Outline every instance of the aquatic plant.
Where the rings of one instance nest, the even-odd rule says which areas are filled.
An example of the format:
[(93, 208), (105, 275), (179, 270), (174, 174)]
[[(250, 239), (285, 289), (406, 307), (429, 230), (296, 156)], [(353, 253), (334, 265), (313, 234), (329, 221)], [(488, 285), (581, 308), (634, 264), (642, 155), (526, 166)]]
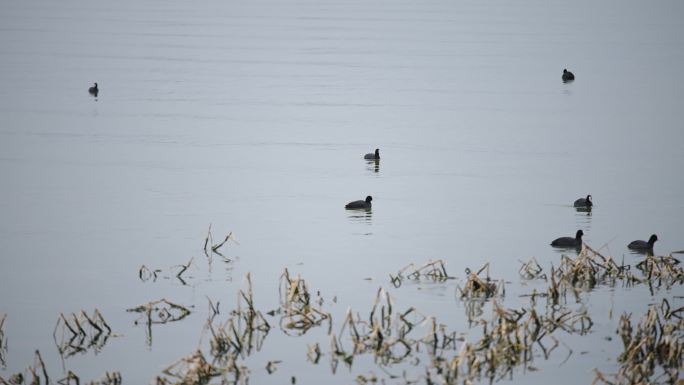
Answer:
[[(460, 299), (490, 298), (496, 296), (500, 296), (505, 295), (505, 289), (503, 280), (495, 281), (490, 278), (489, 271), (489, 263), (487, 263), (476, 273), (472, 272), (468, 269), (466, 269), (467, 278), (463, 290), (459, 285)], [(482, 273), (486, 273), (487, 274), (481, 277)]]
[[(440, 355), (434, 356), (431, 368), (428, 373), (428, 382), (437, 380), (442, 383), (453, 384), (460, 382), (468, 383), (485, 378), (491, 382), (511, 374), (516, 367), (533, 370), (532, 364), (535, 356), (535, 347), (543, 352), (545, 360), (558, 345), (560, 341), (551, 334), (560, 329), (570, 334), (585, 334), (590, 330), (593, 323), (586, 311), (576, 312), (563, 309), (557, 310), (551, 307), (551, 314), (539, 315), (534, 307), (518, 309), (504, 309), (498, 303), (494, 302), (492, 317), (489, 322), (482, 322), (482, 333), (479, 340), (462, 344), (457, 355), (450, 358)], [(547, 349), (543, 343), (548, 340), (554, 344)]]
[(402, 268), (394, 275), (390, 274), (390, 281), (396, 288), (400, 287), (404, 280), (418, 281), (421, 279), (426, 279), (435, 282), (441, 282), (451, 278), (446, 271), (444, 261), (440, 259), (435, 261), (429, 261), (421, 266), (417, 266), (412, 263)]
[(255, 309), (254, 304), (251, 277), (249, 272), (246, 276), (247, 290), (239, 290), (237, 297), (237, 308), (230, 312), (231, 316), (226, 322), (214, 326), (213, 321), (214, 317), (218, 312), (214, 306), (210, 303), (213, 314), (208, 320), (205, 327), (211, 334), (209, 341), (211, 354), (216, 361), (220, 361), (226, 364), (233, 362), (240, 356), (244, 358), (252, 353), (253, 349), (260, 350), (264, 340), (271, 327), (261, 312)]
[(165, 324), (171, 322), (176, 322), (181, 320), (188, 316), (191, 312), (187, 307), (171, 302), (165, 299), (150, 302), (125, 310), (128, 312), (140, 313), (140, 317), (133, 324), (138, 325), (142, 320), (146, 326), (146, 334), (148, 346), (152, 344), (152, 325), (159, 324)]
[(212, 225), (210, 223), (209, 225), (203, 248), (205, 255), (210, 259), (210, 254), (209, 252), (223, 256), (218, 250), (223, 247), (229, 240), (233, 240), (233, 242), (238, 243), (235, 239), (232, 232), (229, 232), (221, 242), (214, 244), (213, 237), (211, 230)]
[[(180, 358), (163, 370), (161, 375), (156, 377), (155, 385), (206, 385), (211, 384), (214, 379), (220, 380), (219, 384), (236, 384), (242, 371), (247, 371), (247, 368), (239, 368), (233, 364), (228, 366), (217, 366), (208, 362), (201, 351), (200, 349), (187, 356)], [(236, 377), (230, 380), (227, 378), (233, 372)]]
[(680, 384), (679, 376), (684, 363), (684, 306), (673, 310), (668, 300), (664, 299), (659, 305), (650, 305), (645, 315), (644, 314), (635, 326), (632, 322), (632, 314), (624, 313), (620, 318), (619, 325), (616, 331), (623, 343), (623, 352), (617, 357), (620, 367), (616, 374), (607, 375), (594, 368), (596, 375), (592, 385), (599, 383), (611, 385), (662, 384)]
[(34, 354), (34, 361), (32, 365), (27, 366), (24, 372), (15, 373), (5, 380), (1, 375), (0, 377), (0, 385), (21, 385), (26, 384), (37, 385), (41, 385), (41, 374), (45, 385), (50, 384), (49, 376), (42, 357), (39, 351), (37, 349)]
[[(311, 295), (305, 281), (299, 276), (292, 278), (286, 268), (280, 278), (279, 292), (280, 296), (280, 310), (283, 314), (280, 320), (281, 329), (288, 334), (294, 333), (300, 335), (304, 334), (311, 328), (315, 326), (321, 325), (323, 321), (328, 320), (330, 329), (332, 322), (332, 316), (328, 313), (324, 311), (312, 301)], [(277, 311), (273, 311), (268, 314), (274, 315)]]
[(106, 322), (99, 309), (95, 309), (92, 315), (88, 316), (86, 312), (82, 310), (78, 315), (72, 313), (69, 318), (61, 312), (53, 331), (53, 339), (60, 355), (63, 358), (67, 358), (79, 353), (84, 353), (91, 348), (97, 353), (104, 347), (112, 333), (110, 326)]

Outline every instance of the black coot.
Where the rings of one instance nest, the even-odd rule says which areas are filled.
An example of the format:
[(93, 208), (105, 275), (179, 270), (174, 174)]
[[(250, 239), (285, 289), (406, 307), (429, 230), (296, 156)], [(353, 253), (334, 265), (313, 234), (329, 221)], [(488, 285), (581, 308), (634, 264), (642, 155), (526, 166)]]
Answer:
[(583, 230), (578, 230), (575, 237), (561, 237), (556, 239), (551, 242), (551, 246), (558, 247), (581, 247), (582, 243)]
[(574, 74), (566, 69), (564, 69), (563, 72), (562, 78), (563, 82), (575, 81), (575, 77)]
[(652, 234), (649, 239), (648, 242), (641, 240), (635, 240), (628, 244), (628, 248), (634, 250), (642, 251), (646, 251), (653, 250), (654, 243), (658, 240), (658, 238), (656, 234)]
[(351, 202), (346, 205), (345, 206), (346, 209), (370, 209), (371, 207), (372, 196), (367, 196), (365, 200), (359, 200)]
[(364, 159), (371, 160), (380, 160), (379, 149), (375, 149), (375, 152), (373, 153), (369, 153), (364, 155)]
[(591, 195), (587, 195), (586, 198), (581, 198), (577, 199), (574, 203), (574, 207), (579, 208), (586, 207), (584, 208), (589, 208), (593, 206), (592, 197)]

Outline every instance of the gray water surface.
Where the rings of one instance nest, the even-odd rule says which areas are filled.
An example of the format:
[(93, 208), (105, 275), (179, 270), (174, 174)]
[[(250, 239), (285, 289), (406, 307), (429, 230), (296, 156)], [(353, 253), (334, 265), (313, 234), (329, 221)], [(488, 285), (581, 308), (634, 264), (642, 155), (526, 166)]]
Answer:
[[(278, 279), (285, 267), (306, 279), (342, 317), (347, 307), (366, 312), (379, 287), (391, 288), (388, 276), (405, 265), (442, 258), (455, 278), (490, 262), (492, 277), (508, 280), (505, 306), (520, 306), (535, 285), (521, 284), (518, 261), (535, 257), (547, 270), (562, 254), (549, 246), (550, 240), (584, 230), (586, 242), (631, 265), (641, 257), (627, 251), (626, 243), (657, 233), (657, 254), (684, 249), (683, 150), (684, 90), (684, 4), (680, 1), (303, 1), (9, 1), (0, 2), (0, 316), (6, 313), (7, 365), (0, 373), (5, 378), (31, 364), (38, 348), (57, 378), (71, 369), (84, 379), (96, 379), (106, 371), (120, 370), (126, 384), (149, 383), (166, 366), (197, 348), (208, 311), (206, 296), (221, 302), (226, 314), (233, 307), (246, 273), (251, 273), (257, 305), (265, 310), (278, 307)], [(600, 288), (584, 294), (577, 305), (590, 310), (596, 324), (591, 335), (564, 339), (575, 353), (564, 363), (566, 352), (536, 364), (541, 371), (515, 374), (516, 383), (592, 383), (594, 366), (613, 373), (621, 344), (608, 341), (623, 310), (642, 314), (648, 304), (684, 294), (679, 286), (652, 294), (645, 288)], [(306, 344), (330, 342), (323, 329), (296, 338), (274, 329), (267, 338), (264, 349), (245, 360), (254, 383), (283, 382), (295, 375), (300, 383), (351, 383), (358, 374), (381, 373), (368, 356), (332, 376), (329, 365), (306, 362)], [(100, 350), (60, 360), (51, 335), (59, 314), (99, 308), (118, 336)], [(390, 291), (401, 309), (414, 306), (460, 332), (469, 332), (462, 302), (456, 298), (456, 280), (440, 284), (407, 285)], [(186, 320), (153, 328), (152, 344), (127, 308), (164, 297), (195, 308)], [(239, 244), (230, 243), (224, 251), (232, 262), (206, 261), (201, 248), (210, 222), (217, 240), (232, 230)], [(138, 279), (140, 265), (165, 269), (193, 258), (185, 285), (169, 274), (152, 283)], [(371, 212), (344, 211), (345, 202), (374, 196)], [(596, 206), (590, 215), (573, 210), (572, 201), (591, 193)], [(377, 165), (361, 158), (378, 147), (382, 158)], [(561, 83), (563, 67), (575, 72), (576, 82)], [(272, 376), (263, 368), (271, 360), (283, 360)], [(95, 99), (86, 91), (96, 81), (101, 91)]]

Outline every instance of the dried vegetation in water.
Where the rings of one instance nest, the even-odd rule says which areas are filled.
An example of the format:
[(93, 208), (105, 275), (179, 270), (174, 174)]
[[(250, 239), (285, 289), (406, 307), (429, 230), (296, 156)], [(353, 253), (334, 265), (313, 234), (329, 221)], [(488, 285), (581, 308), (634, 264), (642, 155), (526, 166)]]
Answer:
[(246, 275), (247, 288), (238, 292), (237, 297), (237, 307), (230, 312), (230, 316), (225, 322), (214, 325), (214, 319), (218, 313), (214, 311), (211, 317), (207, 320), (206, 327), (210, 334), (209, 341), (211, 354), (215, 362), (219, 362), (226, 366), (233, 366), (238, 357), (247, 357), (255, 350), (260, 350), (271, 327), (261, 312), (255, 308), (250, 274)]
[(209, 300), (211, 314), (207, 320), (203, 334), (208, 336), (210, 361), (206, 359), (204, 353), (199, 349), (187, 356), (181, 358), (162, 371), (161, 375), (156, 378), (156, 385), (184, 385), (217, 383), (218, 384), (232, 384), (243, 383), (248, 380), (249, 371), (246, 367), (239, 364), (239, 360), (247, 357), (256, 351), (260, 350), (271, 327), (261, 312), (255, 308), (251, 278), (249, 272), (246, 276), (246, 288), (238, 291), (236, 308), (229, 313), (229, 318), (223, 322), (215, 323), (216, 317), (220, 315), (218, 308)]
[(289, 272), (286, 268), (280, 279), (280, 309), (270, 312), (270, 314), (281, 313), (280, 324), (282, 330), (288, 334), (302, 335), (313, 327), (321, 325), (324, 321), (328, 320), (329, 327), (331, 327), (332, 319), (331, 315), (320, 309), (322, 298), (314, 299), (311, 294), (304, 279), (299, 276), (294, 278), (290, 276)]
[(632, 321), (632, 314), (626, 313), (620, 317), (619, 326), (616, 332), (621, 338), (623, 345), (623, 351), (617, 359), (620, 364), (618, 372), (614, 374), (605, 374), (595, 369), (596, 377), (592, 384), (625, 385), (650, 384), (680, 384), (679, 375), (684, 363), (684, 321), (682, 317), (684, 313), (684, 306), (673, 310), (668, 301), (664, 299), (660, 305), (650, 305), (645, 315), (634, 325)]
[(503, 280), (497, 281), (491, 279), (489, 272), (489, 263), (487, 263), (476, 273), (472, 272), (468, 269), (466, 270), (467, 278), (463, 289), (459, 285), (458, 289), (461, 299), (487, 299), (492, 297), (505, 295), (505, 288)]
[(162, 371), (162, 375), (157, 377), (155, 383), (157, 385), (193, 385), (224, 384), (238, 384), (238, 379), (229, 380), (225, 377), (232, 373), (236, 373), (235, 376), (239, 378), (240, 374), (235, 372), (233, 367), (221, 367), (208, 362), (201, 351), (197, 350), (193, 354), (180, 358)]
[(448, 279), (454, 279), (448, 275), (445, 266), (444, 261), (440, 259), (435, 261), (430, 261), (420, 266), (417, 266), (412, 263), (402, 268), (394, 275), (390, 274), (390, 281), (396, 288), (400, 287), (405, 280), (409, 280), (415, 282), (422, 280), (426, 280), (434, 282), (440, 282), (445, 281)]
[[(470, 323), (468, 333), (452, 331), (434, 317), (421, 314), (415, 306), (399, 311), (390, 293), (382, 287), (377, 290), (372, 306), (364, 312), (357, 312), (349, 308), (335, 325), (321, 295), (311, 290), (302, 276), (292, 276), (286, 268), (279, 278), (279, 307), (264, 313), (255, 306), (251, 275), (247, 274), (243, 288), (238, 291), (235, 306), (222, 321), (219, 305), (208, 298), (209, 314), (197, 348), (190, 354), (180, 358), (161, 371), (154, 381), (158, 385), (248, 384), (250, 375), (245, 360), (261, 350), (272, 327), (266, 316), (275, 317), (280, 331), (291, 336), (300, 336), (322, 325), (327, 340), (309, 343), (305, 358), (316, 366), (327, 356), (333, 375), (341, 362), (350, 369), (358, 357), (370, 358), (384, 374), (356, 375), (358, 384), (383, 383), (387, 379), (408, 384), (470, 384), (483, 381), (492, 382), (512, 378), (514, 373), (538, 370), (534, 363), (559, 355), (563, 365), (574, 353), (560, 335), (584, 335), (592, 331), (593, 321), (584, 306), (568, 306), (567, 294), (576, 296), (599, 285), (648, 285), (652, 291), (684, 284), (684, 273), (677, 258), (647, 256), (633, 268), (585, 245), (576, 257), (564, 256), (546, 272), (534, 258), (522, 264), (519, 273), (522, 280), (534, 280), (546, 286), (527, 295), (530, 303), (518, 308), (506, 308), (501, 303), (505, 295), (504, 281), (490, 278), (489, 263), (476, 271), (466, 270), (466, 276), (455, 289), (455, 296), (463, 302)], [(595, 384), (624, 385), (649, 384), (678, 384), (684, 348), (683, 307), (674, 309), (666, 299), (659, 305), (650, 306), (647, 313), (635, 324), (630, 313), (621, 315), (617, 332), (625, 349), (617, 359), (620, 366), (617, 373), (605, 374), (596, 370)], [(59, 317), (54, 334), (59, 353), (64, 357), (91, 349), (99, 351), (112, 332), (98, 310), (91, 317), (84, 312)], [(127, 309), (141, 315), (137, 321), (147, 325), (149, 345), (152, 325), (180, 321), (191, 313), (187, 307), (162, 299)], [(389, 277), (393, 286), (398, 289), (405, 281), (439, 283), (452, 279), (441, 259), (420, 265), (408, 265)], [(35, 364), (6, 380), (0, 377), (0, 385), (50, 383), (40, 352), (36, 352)], [(214, 243), (210, 226), (204, 245), (204, 252), (210, 260), (233, 237), (231, 232), (220, 242)], [(95, 385), (121, 385), (121, 375), (115, 372), (88, 384)], [(139, 272), (141, 280), (155, 279), (161, 270), (151, 270), (143, 265)], [(0, 320), (0, 361), (4, 361), (2, 346), (6, 343), (3, 316)], [(269, 359), (264, 370), (270, 374), (277, 372), (280, 359)], [(80, 384), (79, 378), (69, 371), (59, 384)], [(192, 264), (193, 258), (176, 272), (178, 280)], [(397, 373), (396, 365), (408, 365), (416, 369)], [(491, 305), (491, 316), (483, 317), (485, 305)]]
[(152, 345), (152, 326), (156, 324), (164, 324), (172, 322), (176, 322), (181, 320), (188, 316), (191, 312), (188, 307), (183, 306), (169, 301), (165, 299), (162, 299), (137, 306), (126, 310), (128, 312), (140, 313), (140, 317), (133, 323), (136, 325), (144, 323), (146, 327), (146, 337), (148, 345)]
[(60, 355), (63, 358), (67, 358), (79, 353), (84, 353), (91, 349), (97, 354), (103, 348), (112, 334), (111, 328), (107, 323), (99, 310), (95, 309), (90, 317), (83, 309), (78, 315), (73, 313), (69, 316), (65, 316), (62, 312), (59, 316), (53, 332), (53, 339)]
[[(37, 349), (34, 354), (34, 362), (30, 365), (22, 372), (15, 373), (6, 379), (0, 376), (0, 385), (39, 385), (43, 384), (47, 385), (51, 383), (46, 366), (40, 353)], [(106, 373), (102, 378), (85, 383), (83, 385), (122, 385), (122, 375), (118, 372)], [(56, 383), (60, 385), (81, 385), (81, 380), (76, 374), (69, 370), (64, 378), (56, 380)]]
[[(544, 359), (548, 359), (553, 351), (562, 343), (552, 334), (560, 329), (569, 334), (585, 334), (591, 330), (592, 321), (586, 312), (573, 312), (569, 310), (549, 308), (550, 313), (545, 315), (538, 314), (533, 305), (528, 308), (514, 309), (504, 309), (495, 301), (492, 318), (487, 322), (482, 322), (482, 331), (480, 339), (475, 342), (466, 342), (460, 346), (458, 354), (451, 357), (443, 355), (433, 357), (433, 362), (429, 372), (429, 383), (435, 382), (449, 384), (462, 383), (470, 383), (484, 378), (491, 382), (512, 376), (513, 370), (519, 367), (529, 371), (537, 369), (531, 365), (540, 352)], [(573, 353), (567, 346), (568, 358)]]

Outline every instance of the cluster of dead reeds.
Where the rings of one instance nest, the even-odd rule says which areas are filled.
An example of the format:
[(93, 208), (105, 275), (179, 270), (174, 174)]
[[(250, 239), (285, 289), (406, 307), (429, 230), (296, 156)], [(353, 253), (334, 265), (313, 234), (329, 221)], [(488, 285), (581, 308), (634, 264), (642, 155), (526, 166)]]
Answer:
[(92, 316), (88, 316), (86, 312), (82, 310), (78, 315), (73, 313), (69, 316), (65, 316), (62, 312), (59, 316), (53, 331), (53, 338), (60, 354), (64, 359), (79, 353), (84, 353), (89, 349), (99, 352), (105, 345), (112, 333), (111, 329), (98, 309), (94, 309)]
[(152, 326), (156, 324), (166, 324), (166, 323), (179, 321), (191, 314), (189, 308), (169, 301), (165, 299), (153, 301), (125, 310), (128, 312), (140, 313), (140, 317), (134, 322), (135, 326), (142, 322), (146, 327), (146, 334), (147, 344), (151, 346), (152, 342)]
[(580, 252), (575, 258), (565, 255), (561, 256), (560, 264), (556, 267), (552, 266), (548, 277), (539, 264), (533, 259), (523, 264), (520, 270), (520, 275), (525, 279), (543, 279), (550, 282), (546, 291), (542, 293), (534, 292), (531, 297), (541, 296), (547, 298), (551, 304), (558, 305), (570, 290), (576, 295), (583, 291), (591, 290), (598, 285), (608, 285), (612, 286), (618, 283), (628, 286), (639, 284), (647, 284), (652, 291), (657, 288), (664, 287), (668, 289), (674, 285), (684, 283), (684, 269), (680, 266), (680, 261), (671, 255), (658, 257), (651, 255), (645, 256), (643, 260), (636, 264), (636, 269), (622, 261), (618, 263), (613, 257), (604, 255), (585, 244)]
[[(461, 382), (468, 383), (485, 378), (491, 382), (510, 376), (515, 368), (520, 367), (526, 370), (536, 370), (532, 365), (537, 351), (543, 353), (544, 359), (548, 359), (551, 353), (562, 343), (551, 334), (559, 329), (571, 334), (577, 333), (582, 334), (589, 332), (593, 323), (586, 312), (574, 312), (563, 309), (550, 308), (551, 314), (541, 315), (533, 307), (518, 309), (504, 309), (494, 301), (493, 308), (493, 316), (489, 322), (482, 322), (482, 334), (479, 340), (462, 344), (457, 355), (449, 359), (443, 355), (435, 355), (429, 376), (438, 378), (440, 383), (453, 384)], [(573, 352), (569, 349), (568, 357)], [(428, 382), (435, 380), (430, 378)]]
[(5, 380), (1, 375), (0, 377), (0, 384), (5, 385), (41, 384), (41, 374), (45, 384), (49, 384), (49, 376), (40, 352), (36, 349), (34, 356), (34, 361), (32, 365), (27, 366), (24, 372), (15, 373)]
[(235, 239), (232, 232), (228, 233), (223, 240), (215, 244), (213, 239), (213, 235), (211, 231), (212, 226), (210, 223), (208, 230), (205, 240), (203, 249), (206, 257), (211, 259), (211, 254), (216, 254), (224, 258), (226, 257), (219, 251), (227, 242), (231, 240), (235, 243), (239, 243)]
[(435, 261), (430, 261), (420, 266), (417, 266), (412, 263), (402, 268), (394, 275), (390, 274), (390, 282), (397, 288), (401, 286), (404, 280), (417, 281), (424, 279), (436, 282), (444, 281), (453, 278), (447, 274), (444, 262), (440, 259)]
[[(221, 367), (208, 362), (201, 351), (197, 350), (193, 354), (180, 358), (162, 371), (162, 375), (157, 377), (155, 383), (158, 385), (203, 385), (210, 384), (213, 379), (219, 377), (223, 377), (231, 371), (232, 367)], [(236, 384), (238, 381), (222, 382), (220, 383), (231, 383)]]
[(200, 348), (186, 357), (181, 358), (162, 371), (161, 375), (156, 378), (157, 385), (179, 385), (208, 384), (215, 378), (221, 382), (234, 384), (247, 381), (248, 371), (246, 367), (239, 365), (239, 358), (245, 358), (254, 352), (260, 350), (271, 327), (261, 312), (255, 308), (251, 278), (249, 272), (246, 276), (246, 288), (239, 290), (237, 297), (237, 306), (230, 312), (230, 316), (225, 322), (214, 324), (216, 316), (220, 314), (218, 307), (209, 300), (210, 309), (212, 314), (208, 317), (204, 330), (209, 334), (209, 349), (212, 360), (208, 361)]
[[(0, 385), (33, 385), (50, 384), (50, 378), (45, 364), (40, 352), (36, 350), (34, 356), (34, 362), (30, 365), (22, 372), (16, 373), (5, 379), (0, 375)], [(86, 385), (122, 385), (122, 378), (119, 372), (106, 373), (101, 379), (83, 383)], [(57, 380), (57, 384), (64, 385), (81, 385), (81, 380), (76, 374), (69, 370), (64, 378)]]
[(329, 329), (332, 324), (332, 319), (331, 315), (320, 308), (320, 304), (322, 304), (322, 298), (314, 299), (311, 294), (304, 279), (299, 276), (294, 278), (290, 276), (289, 272), (286, 268), (280, 278), (279, 292), (280, 296), (280, 309), (269, 314), (281, 313), (280, 324), (282, 330), (288, 334), (302, 335), (314, 326), (318, 326), (328, 319)]
[[(458, 287), (460, 294), (460, 298), (464, 299), (489, 298), (496, 296), (501, 296), (505, 295), (505, 288), (503, 280), (498, 281), (492, 280), (489, 274), (489, 263), (486, 263), (477, 273), (471, 272), (468, 268), (467, 272), (467, 278), (463, 288)], [(483, 276), (481, 275), (487, 273)]]
[[(118, 372), (111, 372), (113, 373), (106, 372), (102, 377), (102, 378), (85, 383), (85, 385), (122, 385), (122, 375)], [(66, 377), (56, 382), (61, 385), (80, 385), (81, 381), (79, 377), (76, 374), (69, 370)]]
[(233, 363), (239, 355), (244, 358), (252, 353), (254, 349), (260, 350), (264, 340), (271, 328), (261, 311), (255, 309), (251, 278), (249, 272), (246, 277), (247, 288), (239, 290), (237, 296), (237, 307), (231, 312), (228, 320), (215, 326), (212, 321), (217, 314), (217, 309), (213, 309), (213, 314), (207, 321), (206, 327), (210, 333), (210, 348), (211, 354), (218, 362)]
[(684, 284), (684, 269), (681, 265), (679, 260), (671, 255), (658, 257), (651, 255), (647, 255), (643, 260), (635, 266), (641, 272), (651, 288), (658, 288), (662, 286), (669, 289), (676, 284)]
[[(413, 307), (401, 313), (395, 313), (391, 298), (388, 292), (381, 288), (377, 292), (374, 304), (367, 318), (355, 313), (348, 308), (344, 321), (338, 334), (331, 333), (331, 364), (334, 373), (340, 360), (348, 365), (352, 363), (355, 356), (368, 353), (373, 354), (380, 365), (388, 365), (401, 362), (412, 354), (414, 350), (415, 341), (409, 337), (409, 333), (414, 329), (416, 322), (413, 318), (418, 314)], [(421, 316), (419, 323), (426, 318)], [(320, 355), (320, 348), (316, 354)]]
[(621, 316), (618, 328), (616, 332), (621, 338), (624, 350), (618, 357), (618, 361), (621, 365), (619, 371), (612, 375), (606, 375), (595, 369), (596, 377), (592, 385), (599, 383), (611, 385), (662, 384), (680, 384), (679, 375), (684, 363), (684, 306), (673, 310), (668, 301), (664, 299), (660, 305), (650, 305), (645, 315), (634, 326), (632, 322), (632, 314), (626, 313)]
[[(141, 281), (145, 282), (150, 281), (155, 282), (159, 276), (159, 274), (163, 272), (163, 269), (156, 268), (152, 270), (143, 264), (140, 268), (138, 274)], [(177, 271), (173, 274), (183, 285), (188, 284), (183, 277), (183, 275), (192, 265), (194, 260), (193, 256), (186, 264), (182, 264), (173, 266), (169, 268), (170, 272), (177, 268)]]

